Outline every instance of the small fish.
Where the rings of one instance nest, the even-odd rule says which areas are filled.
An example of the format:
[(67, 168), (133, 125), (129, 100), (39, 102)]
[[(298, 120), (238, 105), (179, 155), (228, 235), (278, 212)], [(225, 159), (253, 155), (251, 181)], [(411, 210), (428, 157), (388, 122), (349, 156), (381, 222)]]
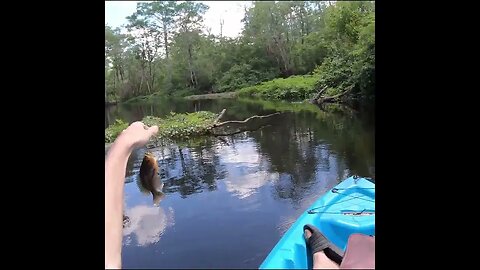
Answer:
[(159, 168), (156, 159), (152, 153), (147, 152), (144, 156), (140, 169), (139, 178), (140, 189), (144, 192), (150, 192), (153, 196), (153, 202), (155, 206), (158, 206), (161, 201), (165, 195), (162, 191), (163, 183), (160, 178), (159, 173)]
[(130, 224), (130, 218), (124, 214), (123, 217), (123, 228), (125, 228), (129, 226)]

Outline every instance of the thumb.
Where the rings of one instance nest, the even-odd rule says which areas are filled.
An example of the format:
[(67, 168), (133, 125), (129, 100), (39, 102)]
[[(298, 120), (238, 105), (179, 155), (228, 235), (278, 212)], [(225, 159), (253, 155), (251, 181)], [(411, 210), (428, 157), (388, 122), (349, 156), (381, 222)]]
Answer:
[(159, 129), (158, 126), (154, 125), (156, 126), (151, 126), (148, 130), (148, 131), (150, 134), (150, 136), (156, 135), (157, 134)]

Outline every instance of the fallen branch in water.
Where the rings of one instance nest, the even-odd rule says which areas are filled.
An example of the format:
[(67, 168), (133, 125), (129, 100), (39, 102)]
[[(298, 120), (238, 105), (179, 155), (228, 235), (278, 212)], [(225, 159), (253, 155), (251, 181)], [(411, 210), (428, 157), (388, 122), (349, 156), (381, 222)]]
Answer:
[(328, 88), (326, 85), (325, 87), (318, 92), (310, 101), (312, 103), (316, 102), (321, 96)]
[[(214, 124), (212, 127), (213, 128), (219, 127), (228, 124), (245, 124), (249, 121), (253, 119), (258, 118), (260, 119), (269, 117), (280, 114), (280, 112), (276, 112), (268, 115), (261, 116), (255, 115), (248, 118), (244, 120), (240, 121), (235, 120), (222, 122)], [(223, 112), (226, 110), (224, 109), (225, 110), (221, 112)]]
[(257, 128), (251, 129), (253, 128), (241, 128), (238, 130), (233, 132), (227, 133), (215, 133), (213, 130), (220, 127), (230, 124), (247, 124), (250, 120), (255, 119), (261, 119), (270, 117), (276, 115), (281, 114), (280, 112), (276, 112), (271, 114), (261, 116), (257, 115), (252, 116), (244, 120), (234, 120), (222, 122), (218, 123), (218, 120), (222, 117), (226, 110), (227, 109), (223, 109), (219, 116), (215, 121), (211, 128), (209, 128), (209, 131), (211, 135), (216, 136), (228, 136), (240, 133), (247, 131), (255, 131), (271, 125), (263, 125)]
[[(256, 119), (261, 119), (270, 117), (281, 113), (279, 112), (262, 116), (255, 115), (241, 121), (231, 121), (219, 122), (227, 110), (223, 109), (218, 115), (212, 112), (204, 111), (200, 111), (192, 113), (179, 113), (179, 114), (172, 112), (164, 118), (162, 118), (151, 116), (145, 116), (141, 121), (148, 126), (158, 125), (159, 130), (156, 136), (150, 139), (150, 141), (146, 148), (155, 147), (165, 139), (170, 140), (189, 140), (193, 138), (206, 135), (209, 136), (225, 136), (238, 133), (245, 131), (254, 131), (246, 129), (242, 131), (237, 131), (233, 133), (218, 134), (213, 130), (230, 124), (249, 124), (249, 121)], [(105, 143), (112, 143), (116, 138), (124, 129), (128, 127), (128, 123), (120, 121), (116, 121), (105, 130)], [(108, 148), (106, 147), (106, 153)]]
[(349, 85), (345, 90), (338, 94), (333, 96), (329, 96), (323, 97), (321, 96), (327, 88), (325, 87), (318, 93), (316, 95), (310, 102), (314, 104), (318, 104), (331, 103), (340, 103), (342, 98), (348, 94), (352, 91), (355, 85)]
[(226, 109), (223, 109), (217, 118), (215, 119), (214, 124), (215, 125), (217, 124), (220, 119), (221, 119), (226, 111)]

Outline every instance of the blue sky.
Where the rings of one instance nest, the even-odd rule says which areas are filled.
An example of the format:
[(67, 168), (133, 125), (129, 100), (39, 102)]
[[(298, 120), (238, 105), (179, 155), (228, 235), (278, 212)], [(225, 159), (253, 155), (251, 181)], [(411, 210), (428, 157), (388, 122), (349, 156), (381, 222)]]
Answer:
[[(205, 16), (204, 24), (208, 28), (210, 28), (212, 33), (218, 35), (220, 32), (220, 20), (224, 19), (223, 36), (235, 37), (240, 33), (243, 25), (241, 21), (244, 15), (244, 5), (251, 6), (251, 1), (199, 1), (209, 6), (210, 7)], [(125, 17), (130, 15), (135, 11), (137, 2), (141, 1), (105, 1), (105, 23), (115, 28), (127, 23)]]

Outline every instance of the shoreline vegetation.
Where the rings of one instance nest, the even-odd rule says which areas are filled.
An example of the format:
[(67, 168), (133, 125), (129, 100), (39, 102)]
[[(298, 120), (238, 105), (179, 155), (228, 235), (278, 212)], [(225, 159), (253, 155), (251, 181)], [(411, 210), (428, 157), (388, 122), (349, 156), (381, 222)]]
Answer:
[[(184, 98), (190, 100), (229, 98), (254, 99), (279, 113), (283, 111), (312, 110), (323, 112), (351, 112), (350, 104), (375, 101), (375, 3), (371, 1), (289, 1), (269, 2), (255, 1), (245, 11), (243, 30), (237, 38), (231, 38), (204, 32), (203, 18), (209, 7), (203, 3), (191, 2), (160, 1), (138, 3), (136, 11), (127, 17), (128, 23), (123, 27), (114, 29), (105, 24), (105, 102), (132, 103), (140, 102), (155, 103), (160, 98)], [(163, 118), (148, 116), (142, 119), (149, 124), (156, 124), (162, 127), (162, 139), (183, 139), (205, 135), (221, 136), (215, 121), (223, 114), (219, 112), (202, 112), (179, 114), (173, 113)], [(105, 143), (113, 141), (128, 123), (117, 121), (105, 130)], [(246, 124), (229, 122), (228, 126)], [(263, 117), (256, 116), (247, 121)], [(233, 133), (243, 129), (237, 127)]]
[(190, 99), (207, 99), (236, 96), (249, 96), (268, 100), (309, 101), (316, 104), (341, 103), (351, 100), (374, 100), (375, 94), (375, 3), (371, 1), (353, 1), (321, 2), (307, 1), (254, 2), (245, 11), (243, 30), (237, 38), (231, 38), (204, 32), (203, 18), (209, 7), (203, 3), (189, 2), (160, 1), (138, 3), (136, 11), (127, 17), (128, 23), (120, 28), (115, 29), (105, 24), (105, 95), (106, 103), (138, 102), (159, 97), (186, 97)]
[[(266, 111), (273, 111), (273, 113), (266, 115), (254, 115), (240, 121), (230, 121), (220, 122), (226, 110), (225, 109), (218, 113), (207, 111), (201, 111), (190, 113), (176, 113), (172, 112), (168, 115), (163, 117), (145, 116), (142, 120), (147, 126), (158, 125), (160, 131), (155, 139), (155, 143), (166, 141), (174, 141), (178, 143), (199, 139), (203, 136), (227, 136), (246, 131), (254, 131), (260, 129), (269, 124), (269, 118), (281, 113), (293, 113), (306, 112), (315, 114), (318, 119), (323, 119), (335, 115), (348, 115), (353, 118), (359, 111), (355, 108), (345, 104), (339, 104), (331, 103), (319, 105), (320, 104), (313, 104), (307, 101), (297, 102), (291, 102), (280, 100), (269, 100), (247, 97), (237, 97), (238, 101), (246, 104), (259, 105)], [(105, 146), (107, 151), (109, 146), (124, 129), (130, 124), (118, 119), (105, 129)], [(254, 126), (250, 125), (252, 121), (259, 121)]]
[[(212, 93), (196, 95), (191, 95), (183, 97), (188, 100), (220, 99), (227, 98), (247, 97), (268, 100), (278, 100), (296, 102), (308, 101), (314, 104), (337, 103), (341, 104), (349, 100), (341, 98), (347, 96), (355, 86), (350, 85), (346, 90), (340, 90), (333, 88), (325, 87), (318, 91), (318, 75), (304, 75), (302, 76), (292, 76), (284, 79), (279, 78), (269, 81), (263, 82), (259, 84), (242, 88), (236, 91), (219, 93)], [(163, 96), (156, 94), (136, 97), (125, 102), (128, 103), (150, 101)]]
[(238, 96), (238, 92), (225, 92), (221, 93), (213, 93), (196, 95), (192, 95), (184, 97), (185, 99), (192, 100), (214, 99), (235, 98)]
[[(253, 115), (244, 120), (220, 121), (227, 109), (223, 109), (219, 114), (207, 111), (199, 111), (191, 113), (176, 113), (172, 112), (167, 116), (163, 118), (152, 116), (145, 116), (141, 121), (148, 126), (158, 125), (159, 131), (154, 139), (157, 144), (160, 140), (183, 141), (197, 137), (206, 136), (227, 136), (246, 131), (253, 131), (261, 128), (265, 125), (260, 125), (254, 128), (247, 126), (252, 121), (258, 119), (265, 119), (280, 114), (280, 112), (276, 112), (268, 115)], [(108, 144), (112, 143), (129, 124), (118, 119), (105, 130), (105, 139), (106, 149)], [(232, 125), (234, 128), (228, 131)]]

